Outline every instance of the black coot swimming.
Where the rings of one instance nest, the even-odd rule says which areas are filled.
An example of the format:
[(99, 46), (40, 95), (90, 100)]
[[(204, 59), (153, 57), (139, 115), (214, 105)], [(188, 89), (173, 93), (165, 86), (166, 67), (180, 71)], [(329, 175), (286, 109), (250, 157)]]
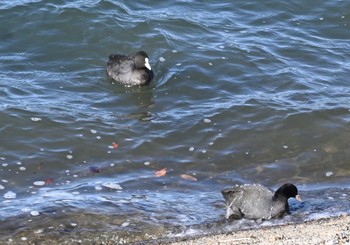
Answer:
[(226, 219), (239, 219), (243, 218), (256, 220), (260, 219), (264, 220), (274, 218), (279, 218), (289, 211), (288, 199), (292, 197), (298, 199), (296, 200), (301, 201), (301, 197), (299, 196), (297, 187), (289, 183), (283, 185), (274, 193), (267, 188), (260, 185), (244, 185), (223, 189), (222, 194), (226, 201)]
[(107, 72), (110, 78), (123, 84), (127, 86), (148, 85), (153, 78), (153, 72), (150, 65), (147, 53), (143, 51), (139, 51), (133, 56), (128, 56), (115, 54), (111, 54), (107, 63)]

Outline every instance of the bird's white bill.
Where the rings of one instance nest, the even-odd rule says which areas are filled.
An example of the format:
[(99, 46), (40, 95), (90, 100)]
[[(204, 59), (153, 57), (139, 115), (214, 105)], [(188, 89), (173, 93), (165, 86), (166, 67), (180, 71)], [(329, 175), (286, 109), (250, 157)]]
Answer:
[(151, 67), (149, 63), (149, 59), (147, 58), (145, 58), (145, 67), (150, 70), (151, 70)]

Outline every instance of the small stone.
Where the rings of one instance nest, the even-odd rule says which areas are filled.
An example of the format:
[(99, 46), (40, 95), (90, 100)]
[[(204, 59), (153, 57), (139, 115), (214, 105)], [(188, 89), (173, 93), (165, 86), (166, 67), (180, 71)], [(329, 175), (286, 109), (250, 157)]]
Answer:
[(329, 171), (328, 172), (327, 171), (325, 175), (327, 176), (325, 177), (329, 177), (333, 175), (333, 172)]
[(42, 119), (37, 117), (33, 117), (30, 119), (34, 122), (37, 122), (42, 120)]
[(34, 233), (35, 234), (40, 234), (44, 232), (44, 230), (42, 229), (37, 229), (39, 230), (35, 230)]
[(129, 222), (126, 222), (122, 223), (121, 227), (125, 227), (129, 226)]
[(211, 123), (211, 120), (209, 118), (205, 118), (203, 121), (206, 123)]
[(37, 211), (32, 211), (29, 213), (33, 216), (38, 216), (41, 214)]

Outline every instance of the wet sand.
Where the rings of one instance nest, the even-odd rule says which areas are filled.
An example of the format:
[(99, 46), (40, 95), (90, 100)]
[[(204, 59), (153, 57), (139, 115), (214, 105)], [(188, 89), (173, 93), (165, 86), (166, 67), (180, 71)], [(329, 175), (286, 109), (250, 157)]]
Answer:
[(11, 245), (24, 244), (38, 244), (42, 245), (63, 244), (133, 244), (142, 245), (146, 244), (157, 245), (167, 244), (182, 245), (209, 245), (272, 244), (325, 244), (330, 245), (334, 244), (341, 245), (350, 244), (350, 216), (341, 216), (331, 218), (323, 219), (296, 224), (279, 225), (239, 231), (235, 231), (226, 234), (208, 235), (193, 237), (165, 239), (159, 238), (167, 232), (160, 229), (158, 234), (149, 235), (149, 240), (144, 240), (145, 238), (134, 233), (126, 234), (122, 235), (121, 231), (100, 231), (84, 233), (82, 230), (78, 231), (70, 230), (66, 227), (60, 234), (50, 232), (50, 229), (40, 231), (36, 229), (28, 229), (20, 230), (14, 235), (5, 236), (0, 238), (0, 244), (7, 244)]
[(341, 217), (336, 217), (307, 222), (299, 224), (290, 224), (286, 225), (247, 230), (233, 232), (229, 234), (223, 234), (203, 237), (172, 243), (176, 245), (189, 245), (204, 244), (208, 245), (249, 244), (330, 244), (350, 244), (350, 216), (339, 216)]

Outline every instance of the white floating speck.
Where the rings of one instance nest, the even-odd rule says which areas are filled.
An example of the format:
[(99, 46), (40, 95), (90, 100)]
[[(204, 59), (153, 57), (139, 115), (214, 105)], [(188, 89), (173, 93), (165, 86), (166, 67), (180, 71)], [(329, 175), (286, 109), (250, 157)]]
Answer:
[(17, 162), (17, 165), (22, 165), (22, 163), (21, 162)]
[(206, 154), (204, 153), (208, 152), (206, 150), (202, 150), (202, 153)]
[(70, 155), (65, 156), (68, 158), (66, 159), (73, 159), (73, 157), (74, 156)]
[(148, 166), (149, 164), (150, 166), (150, 162), (144, 162), (144, 165)]
[(211, 120), (208, 118), (204, 118), (203, 122), (204, 121), (206, 123), (211, 123)]
[(77, 191), (75, 191), (71, 193), (74, 195), (79, 195), (81, 193)]
[(101, 186), (95, 186), (95, 189), (99, 191), (103, 189), (102, 188)]
[(22, 166), (19, 168), (19, 170), (24, 171), (26, 170), (26, 168)]
[(113, 167), (116, 165), (113, 163), (111, 163), (110, 166)]
[(73, 223), (69, 224), (73, 227), (75, 227), (79, 225), (76, 223)]
[(326, 177), (329, 177), (333, 175), (334, 173), (330, 171), (326, 172), (325, 176), (326, 174)]
[(319, 18), (321, 21), (325, 19), (322, 17)]
[(191, 151), (194, 151), (194, 147), (190, 147), (189, 150), (189, 151), (193, 152)]
[(34, 184), (32, 185), (37, 186), (44, 186), (45, 185), (45, 181), (36, 181), (32, 183)]
[(4, 183), (8, 183), (8, 180), (2, 179), (4, 180), (0, 180)]
[(8, 163), (3, 163), (2, 165), (3, 167), (7, 167), (8, 165)]
[(106, 182), (107, 183), (103, 183), (102, 186), (112, 189), (121, 190), (123, 189), (120, 185), (116, 183)]
[(164, 62), (165, 60), (165, 58), (164, 57), (160, 57), (159, 60), (160, 62)]
[(1, 185), (0, 186), (0, 190), (6, 189), (5, 188), (5, 187)]
[(211, 66), (214, 64), (210, 62), (208, 63), (210, 67)]
[(96, 139), (101, 139), (103, 137), (99, 136), (96, 136)]
[(95, 130), (91, 130), (89, 131), (93, 134), (96, 134), (98, 132)]
[(35, 122), (41, 121), (43, 119), (36, 117), (32, 117), (31, 120)]
[(9, 191), (5, 193), (4, 196), (5, 199), (12, 199), (16, 198), (16, 193), (12, 192), (13, 191)]
[(21, 237), (22, 242), (23, 241), (26, 241), (27, 239), (27, 237)]
[(209, 142), (209, 145), (214, 145), (214, 142)]
[(172, 50), (172, 53), (178, 53), (178, 50)]
[(38, 216), (41, 214), (37, 211), (32, 211), (29, 213), (33, 216)]
[(181, 63), (177, 63), (176, 66), (181, 66), (183, 64)]
[(219, 47), (219, 48), (224, 49), (226, 47), (222, 45), (220, 46)]
[(286, 145), (283, 146), (284, 149), (288, 149), (288, 146)]

